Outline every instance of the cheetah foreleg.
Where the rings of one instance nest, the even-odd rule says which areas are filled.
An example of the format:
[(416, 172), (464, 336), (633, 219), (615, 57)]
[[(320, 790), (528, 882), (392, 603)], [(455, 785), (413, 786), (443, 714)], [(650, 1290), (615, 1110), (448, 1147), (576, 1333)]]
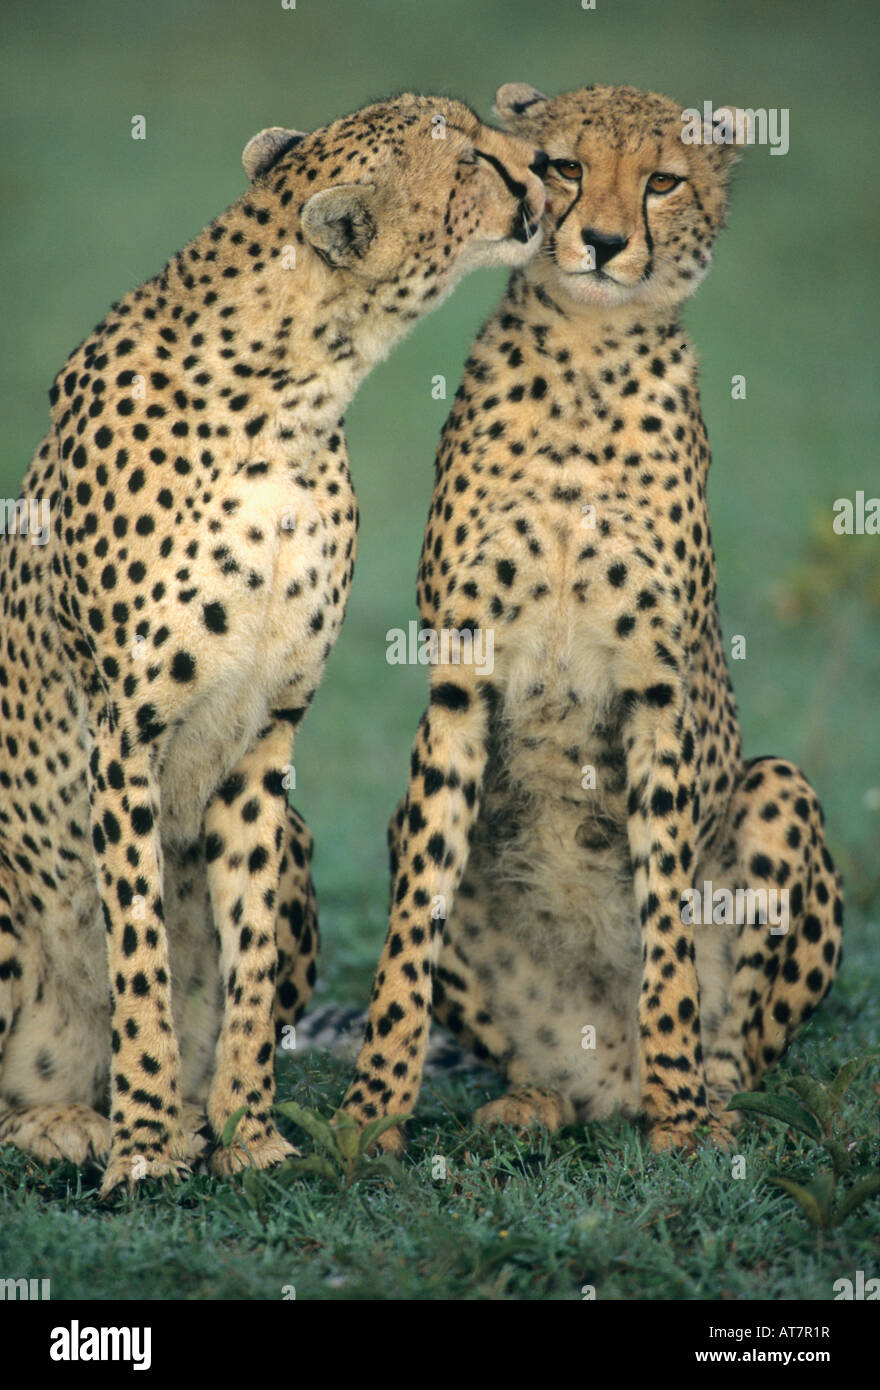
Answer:
[[(411, 1111), (418, 1097), (430, 1029), (433, 972), (442, 946), (444, 926), (468, 858), (468, 835), (477, 815), (479, 795), (487, 759), (486, 743), (487, 715), (479, 681), (471, 667), (433, 667), (431, 704), (420, 724), (414, 743), (405, 815), (399, 839), (389, 929), (374, 983), (364, 1042), (344, 1106), (362, 1125), (377, 1116)], [(399, 1130), (387, 1130), (380, 1141), (384, 1149), (399, 1150), (404, 1142)]]
[(185, 1146), (180, 1117), (180, 1054), (172, 1019), (169, 953), (164, 921), (162, 857), (159, 836), (159, 787), (147, 752), (123, 726), (101, 723), (93, 732), (89, 771), (90, 815), (98, 883), (106, 924), (112, 1023), (111, 1102), (111, 1150), (101, 1189), (104, 1196), (121, 1183), (133, 1184), (147, 1177), (174, 1175), (185, 1170)]
[(629, 793), (628, 830), (636, 904), (641, 928), (643, 961), (638, 1013), (642, 1107), (647, 1118), (652, 1148), (690, 1146), (695, 1129), (709, 1120), (701, 1041), (699, 997), (693, 926), (683, 920), (684, 891), (691, 888), (699, 810), (697, 787), (698, 746), (694, 718), (686, 706), (684, 690), (668, 668), (648, 668), (638, 688), (630, 690), (625, 739)]
[(269, 1167), (297, 1151), (280, 1135), (272, 1115), (275, 1094), (273, 1022), (277, 965), (276, 909), (282, 859), (287, 829), (287, 793), (283, 771), (290, 764), (292, 732), (289, 724), (282, 720), (272, 723), (214, 794), (205, 814), (208, 879), (215, 924), (220, 938), (221, 969), (225, 998), (224, 1015), (217, 1047), (215, 1073), (208, 1097), (208, 1119), (218, 1141), (232, 1115), (244, 1108), (230, 1146), (217, 1146), (212, 1159), (213, 1171), (226, 1174), (248, 1166)]

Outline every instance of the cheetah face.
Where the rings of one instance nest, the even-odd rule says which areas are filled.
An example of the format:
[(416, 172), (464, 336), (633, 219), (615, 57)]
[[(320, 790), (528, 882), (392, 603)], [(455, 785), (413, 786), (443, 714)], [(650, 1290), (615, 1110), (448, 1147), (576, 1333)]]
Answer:
[(547, 155), (546, 243), (531, 275), (545, 281), (549, 290), (579, 304), (607, 306), (630, 304), (664, 307), (673, 305), (693, 293), (708, 271), (714, 238), (725, 220), (727, 177), (737, 150), (731, 145), (684, 143), (681, 106), (666, 97), (626, 87), (591, 87), (551, 99), (527, 84), (513, 83), (499, 88), (495, 106), (506, 128), (536, 141)]
[(463, 104), (451, 100), (407, 95), (371, 106), (311, 134), (273, 129), (259, 133), (246, 148), (242, 161), (258, 185), (271, 190), (299, 221), (301, 236), (327, 267), (343, 272), (342, 287), (396, 286), (401, 315), (411, 318), (437, 303), (465, 272), (483, 265), (521, 265), (540, 246), (545, 193), (537, 171), (542, 166), (535, 145), (485, 125)]

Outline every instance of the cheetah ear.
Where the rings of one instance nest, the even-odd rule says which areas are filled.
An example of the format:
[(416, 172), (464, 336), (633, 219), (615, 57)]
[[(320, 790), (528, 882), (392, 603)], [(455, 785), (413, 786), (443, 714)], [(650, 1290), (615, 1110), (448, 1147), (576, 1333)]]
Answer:
[(754, 112), (730, 106), (722, 106), (713, 111), (711, 125), (705, 129), (703, 138), (706, 145), (712, 145), (726, 162), (733, 162), (740, 159), (743, 147), (754, 143), (756, 133)]
[(252, 137), (245, 147), (242, 154), (242, 163), (248, 178), (252, 180), (264, 174), (291, 148), (305, 138), (304, 132), (278, 127), (271, 127), (262, 130)]
[(375, 184), (338, 184), (316, 192), (305, 202), (300, 215), (303, 234), (318, 253), (329, 265), (336, 267), (349, 266), (362, 259), (376, 235), (377, 227), (373, 209), (376, 192)]
[(541, 114), (550, 98), (536, 88), (527, 83), (508, 83), (499, 87), (495, 95), (494, 112), (506, 127), (513, 129), (520, 123), (534, 115)]

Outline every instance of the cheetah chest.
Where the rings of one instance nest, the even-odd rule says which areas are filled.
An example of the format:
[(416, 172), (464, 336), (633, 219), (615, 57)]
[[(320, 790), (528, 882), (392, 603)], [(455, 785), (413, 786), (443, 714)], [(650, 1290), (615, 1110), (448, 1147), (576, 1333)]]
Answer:
[(235, 510), (225, 513), (222, 529), (200, 554), (201, 563), (190, 582), (198, 583), (212, 630), (198, 634), (196, 685), (163, 753), (161, 780), (164, 837), (169, 844), (186, 845), (198, 838), (204, 809), (213, 790), (253, 743), (274, 708), (306, 708), (322, 676), (326, 658), (343, 617), (354, 547), (354, 521), (347, 522), (337, 501), (330, 510), (323, 499), (300, 487), (281, 488), (268, 478), (236, 496)]
[(640, 963), (640, 941), (626, 829), (626, 772), (620, 728), (621, 706), (604, 631), (589, 608), (567, 593), (556, 591), (544, 606), (523, 607), (514, 629), (496, 645), (496, 677), (505, 693), (494, 732), (486, 789), (468, 874), (482, 909), (462, 923), (464, 949), (480, 980), (491, 1016), (507, 1037), (528, 1078), (561, 1089), (593, 1116), (635, 1106), (638, 1079), (635, 1026)]

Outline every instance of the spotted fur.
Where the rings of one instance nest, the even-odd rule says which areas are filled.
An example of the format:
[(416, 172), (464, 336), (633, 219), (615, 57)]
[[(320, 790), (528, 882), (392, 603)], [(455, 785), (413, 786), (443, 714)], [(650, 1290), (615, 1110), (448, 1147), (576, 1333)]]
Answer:
[[(494, 671), (440, 660), (431, 670), (430, 702), (414, 740), (408, 789), (391, 826), (392, 909), (357, 1068), (345, 1105), (361, 1121), (414, 1109), (432, 1014), (506, 1077), (511, 1091), (477, 1115), (484, 1122), (558, 1124), (612, 1113), (645, 1114), (653, 1146), (690, 1145), (701, 1125), (726, 1142), (725, 1105), (735, 1091), (754, 1088), (828, 990), (841, 959), (841, 884), (825, 843), (821, 805), (799, 769), (775, 756), (745, 761), (719, 621), (706, 494), (709, 453), (699, 404), (696, 357), (680, 322), (680, 305), (704, 277), (725, 212), (731, 145), (681, 143), (681, 108), (667, 98), (626, 88), (593, 87), (554, 99), (517, 83), (500, 89), (496, 104), (508, 128), (540, 145), (547, 156), (544, 250), (511, 279), (505, 299), (478, 336), (441, 440), (417, 589), (423, 628), (493, 631)], [(790, 929), (774, 936), (768, 924), (694, 925), (686, 920), (686, 891), (708, 880), (718, 889), (786, 889), (790, 899)]]
[(359, 382), (411, 324), (441, 302), (466, 271), (484, 264), (518, 264), (536, 247), (544, 195), (528, 144), (487, 127), (458, 102), (402, 95), (307, 134), (273, 129), (254, 137), (243, 158), (253, 182), (245, 194), (144, 285), (127, 295), (69, 358), (51, 390), (52, 424), (24, 482), (22, 497), (50, 499), (55, 527), (44, 549), (22, 534), (3, 538), (0, 558), (0, 1138), (47, 1159), (108, 1158), (102, 1187), (178, 1171), (243, 1108), (234, 1146), (214, 1152), (215, 1171), (272, 1164), (291, 1151), (273, 1123), (273, 1025), (295, 1020), (311, 993), (318, 940), (307, 828), (286, 799), (293, 737), (310, 705), (343, 617), (354, 565), (357, 517), (340, 415)]

